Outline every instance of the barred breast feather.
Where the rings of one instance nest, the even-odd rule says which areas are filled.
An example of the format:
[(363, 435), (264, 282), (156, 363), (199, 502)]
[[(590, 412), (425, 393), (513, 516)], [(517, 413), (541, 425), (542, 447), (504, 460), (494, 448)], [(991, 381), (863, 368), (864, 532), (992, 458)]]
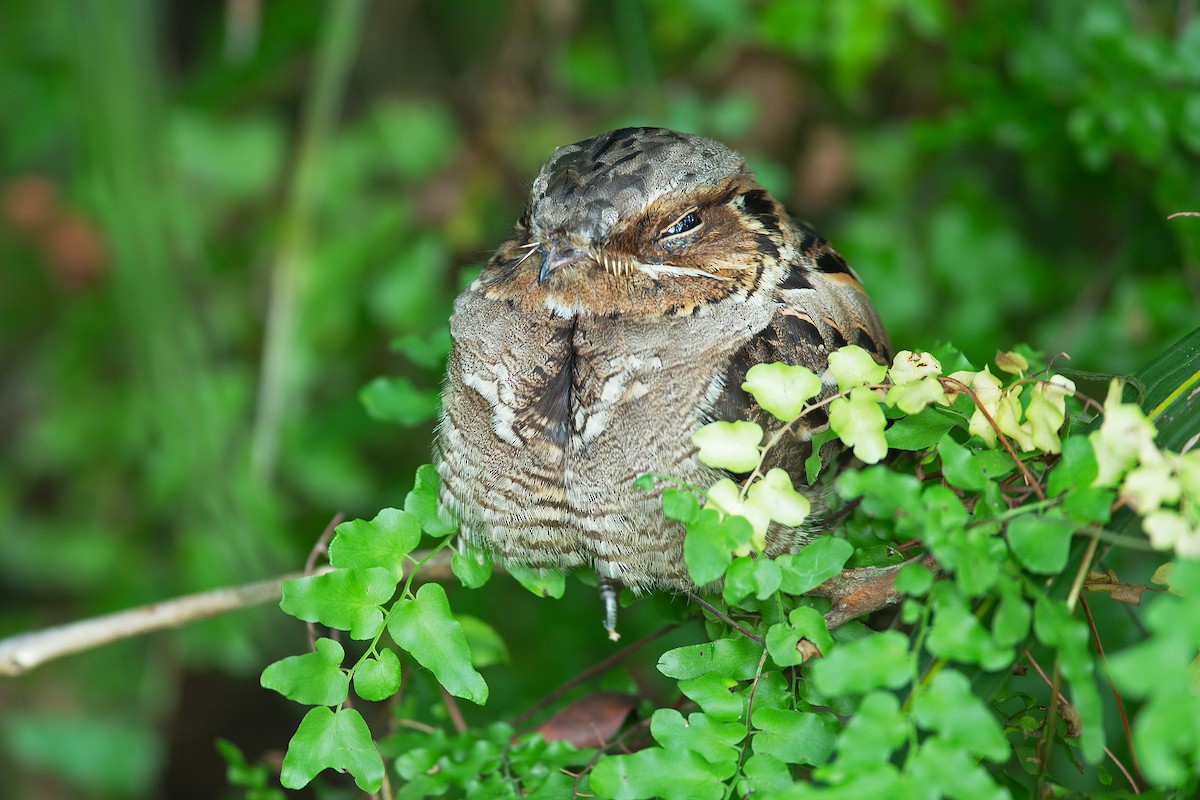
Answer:
[[(586, 567), (636, 590), (693, 590), (681, 557), (685, 529), (661, 516), (660, 490), (634, 490), (633, 480), (644, 473), (666, 474), (698, 486), (708, 486), (721, 475), (698, 461), (690, 435), (715, 419), (759, 418), (763, 414), (740, 386), (750, 365), (777, 360), (825, 371), (829, 352), (846, 343), (859, 344), (883, 361), (891, 352), (886, 333), (856, 276), (824, 239), (792, 219), (749, 174), (741, 157), (714, 141), (662, 129), (634, 128), (610, 132), (557, 150), (534, 182), (528, 213), (456, 303), (451, 322), (452, 345), (435, 448), (442, 505), (458, 516), (467, 539), (503, 562), (563, 569)], [(809, 433), (827, 422), (820, 417), (801, 427), (784, 461), (799, 486)], [(768, 555), (802, 545), (810, 531), (774, 528), (768, 535)]]

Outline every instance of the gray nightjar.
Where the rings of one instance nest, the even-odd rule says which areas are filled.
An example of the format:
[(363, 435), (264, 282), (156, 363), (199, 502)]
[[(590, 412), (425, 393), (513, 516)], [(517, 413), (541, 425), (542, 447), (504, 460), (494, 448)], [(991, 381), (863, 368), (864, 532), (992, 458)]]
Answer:
[[(826, 372), (828, 352), (846, 344), (858, 344), (884, 364), (891, 348), (881, 321), (854, 273), (828, 242), (794, 218), (753, 178), (741, 156), (715, 141), (659, 128), (624, 128), (558, 148), (535, 178), (526, 214), (456, 303), (450, 325), (453, 339), (435, 448), (442, 506), (457, 516), (469, 546), (481, 546), (502, 562), (561, 569), (591, 566), (600, 577), (608, 609), (607, 627), (615, 625), (615, 583), (635, 590), (696, 590), (683, 561), (683, 524), (663, 519), (660, 481), (653, 490), (635, 490), (631, 483), (644, 473), (661, 473), (706, 488), (724, 474), (700, 463), (691, 435), (712, 420), (767, 419), (741, 385), (747, 370), (756, 363), (780, 361)], [(773, 456), (820, 510), (820, 491), (805, 485), (803, 465), (812, 433), (828, 423), (819, 411), (795, 426), (796, 435)], [(775, 526), (767, 534), (767, 556), (795, 550), (813, 536), (819, 513), (802, 530)]]

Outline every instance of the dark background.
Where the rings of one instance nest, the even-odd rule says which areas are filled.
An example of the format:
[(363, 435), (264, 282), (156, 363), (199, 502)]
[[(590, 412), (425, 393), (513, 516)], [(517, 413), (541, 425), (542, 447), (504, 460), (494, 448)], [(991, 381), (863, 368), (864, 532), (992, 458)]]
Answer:
[[(1119, 373), (1141, 366), (1200, 320), (1200, 219), (1166, 216), (1200, 209), (1200, 25), (1195, 2), (870, 0), (728, 2), (724, 0), (458, 0), (452, 3), (283, 0), (88, 2), (5, 0), (0, 12), (0, 636), (299, 568), (334, 512), (363, 517), (401, 502), (429, 448), (451, 299), (518, 217), (528, 183), (554, 146), (628, 124), (665, 125), (717, 138), (744, 152), (767, 186), (820, 229), (857, 269), (900, 348), (918, 349), (948, 339), (979, 362), (1019, 342), (1071, 356), (1072, 369)], [(257, 687), (265, 663), (305, 647), (303, 626), (270, 607), (87, 653), (0, 683), (0, 796), (43, 797), (228, 797), (213, 738), (230, 738), (253, 760), (278, 758), (302, 710)], [(571, 580), (566, 602), (539, 601), (500, 578), (478, 593), (454, 591), (453, 604), (501, 630), (513, 663), (486, 669), (493, 704), (467, 711), (473, 724), (508, 715), (608, 652), (592, 590)], [(661, 624), (654, 600), (625, 610), (627, 639)], [(655, 691), (652, 653), (615, 678)]]

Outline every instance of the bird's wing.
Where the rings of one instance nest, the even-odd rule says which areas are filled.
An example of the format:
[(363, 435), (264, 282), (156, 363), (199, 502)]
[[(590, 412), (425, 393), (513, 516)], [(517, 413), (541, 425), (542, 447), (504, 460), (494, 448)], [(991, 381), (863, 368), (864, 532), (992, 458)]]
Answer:
[[(798, 254), (770, 298), (775, 308), (770, 323), (733, 356), (726, 370), (724, 391), (713, 410), (713, 419), (750, 419), (771, 428), (778, 425), (741, 387), (748, 370), (756, 364), (775, 362), (806, 366), (820, 377), (826, 371), (829, 353), (848, 344), (859, 345), (881, 363), (890, 363), (892, 353), (887, 333), (861, 283), (842, 256), (807, 225), (794, 221)], [(797, 483), (804, 483), (804, 463), (811, 451), (809, 443), (812, 434), (826, 427), (829, 418), (824, 409), (817, 409), (792, 427), (796, 435), (773, 455), (772, 465), (785, 468)], [(837, 388), (829, 379), (820, 397), (829, 397)]]

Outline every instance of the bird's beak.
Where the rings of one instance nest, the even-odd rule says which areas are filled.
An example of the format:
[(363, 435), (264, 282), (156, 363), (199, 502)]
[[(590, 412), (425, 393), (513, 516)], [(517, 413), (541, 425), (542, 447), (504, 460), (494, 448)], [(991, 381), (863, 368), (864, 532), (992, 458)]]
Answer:
[(582, 251), (567, 243), (555, 242), (546, 249), (539, 273), (538, 280), (539, 285), (545, 284), (552, 274), (562, 267), (577, 261), (583, 255)]

